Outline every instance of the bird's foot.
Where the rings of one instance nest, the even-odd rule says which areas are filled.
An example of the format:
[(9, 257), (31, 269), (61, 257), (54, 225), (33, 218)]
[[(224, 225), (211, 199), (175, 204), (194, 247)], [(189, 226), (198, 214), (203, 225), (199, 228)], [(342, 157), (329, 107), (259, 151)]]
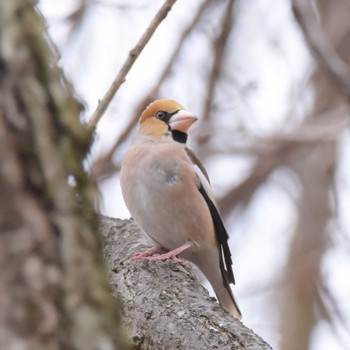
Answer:
[(169, 252), (153, 257), (146, 257), (145, 259), (152, 261), (160, 261), (171, 260), (178, 263), (182, 265), (186, 265), (186, 260), (182, 259), (177, 257), (176, 253), (172, 253), (175, 251), (169, 251)]
[(185, 250), (189, 248), (193, 245), (192, 241), (189, 241), (177, 248), (166, 253), (153, 257), (151, 257), (151, 256), (144, 258), (148, 260), (157, 261), (172, 260), (182, 265), (186, 265), (186, 260), (181, 259), (176, 256), (181, 253)]
[(155, 247), (150, 249), (145, 252), (136, 252), (131, 259), (134, 260), (144, 259), (149, 257), (157, 253), (164, 253), (164, 249), (163, 249), (160, 247)]

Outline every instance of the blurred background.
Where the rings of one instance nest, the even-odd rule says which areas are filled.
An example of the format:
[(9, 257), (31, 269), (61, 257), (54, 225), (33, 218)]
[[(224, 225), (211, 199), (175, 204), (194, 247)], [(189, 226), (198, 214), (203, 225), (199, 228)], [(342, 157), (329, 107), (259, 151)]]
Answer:
[[(158, 98), (174, 98), (198, 116), (199, 120), (193, 128), (191, 146), (206, 166), (229, 233), (237, 284), (234, 289), (243, 314), (243, 322), (270, 343), (274, 349), (289, 350), (350, 350), (350, 149), (349, 126), (350, 77), (350, 0), (235, 0), (178, 0), (139, 58), (98, 125), (96, 139), (87, 167), (98, 182), (101, 192), (101, 212), (112, 217), (128, 218), (129, 214), (123, 202), (119, 182), (119, 171), (122, 158), (134, 135), (137, 118), (148, 103)], [(38, 6), (46, 20), (59, 63), (72, 83), (84, 108), (82, 118), (87, 121), (117, 74), (121, 66), (163, 2), (159, 0), (40, 0)]]

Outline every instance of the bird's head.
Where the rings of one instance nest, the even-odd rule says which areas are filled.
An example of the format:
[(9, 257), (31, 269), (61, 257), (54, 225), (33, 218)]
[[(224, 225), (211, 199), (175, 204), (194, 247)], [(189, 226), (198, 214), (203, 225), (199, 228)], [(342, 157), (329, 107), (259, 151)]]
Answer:
[(142, 114), (139, 120), (140, 128), (140, 135), (160, 137), (169, 134), (169, 130), (171, 132), (175, 140), (181, 142), (181, 136), (184, 136), (184, 143), (186, 140), (188, 131), (192, 124), (197, 121), (197, 117), (189, 111), (185, 110), (183, 106), (173, 100), (162, 99), (164, 100), (156, 100), (148, 106)]

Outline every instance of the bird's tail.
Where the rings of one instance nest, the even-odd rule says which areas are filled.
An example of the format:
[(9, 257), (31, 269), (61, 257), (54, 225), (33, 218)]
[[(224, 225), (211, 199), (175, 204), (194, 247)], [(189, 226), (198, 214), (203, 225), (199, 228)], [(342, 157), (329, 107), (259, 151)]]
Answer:
[(225, 270), (221, 258), (220, 260), (220, 264), (211, 264), (207, 262), (212, 261), (218, 261), (220, 257), (216, 257), (216, 259), (206, 259), (206, 261), (202, 261), (197, 265), (204, 274), (210, 283), (214, 290), (218, 300), (222, 307), (226, 310), (237, 319), (241, 319), (242, 316), (241, 313), (230, 286), (229, 279)]
[(241, 319), (242, 315), (234, 296), (227, 277), (226, 272), (222, 266), (220, 266), (221, 273), (222, 279), (222, 284), (218, 283), (218, 287), (217, 288), (213, 288), (220, 303), (223, 307), (225, 309), (232, 314), (235, 318), (240, 319)]

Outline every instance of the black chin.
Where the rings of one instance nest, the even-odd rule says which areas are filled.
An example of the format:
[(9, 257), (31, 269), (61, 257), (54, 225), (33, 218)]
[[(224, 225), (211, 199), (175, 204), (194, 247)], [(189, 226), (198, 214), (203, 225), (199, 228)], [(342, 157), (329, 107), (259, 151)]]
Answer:
[(180, 131), (178, 130), (171, 130), (172, 136), (174, 140), (175, 141), (177, 142), (186, 144), (188, 136), (188, 134)]

